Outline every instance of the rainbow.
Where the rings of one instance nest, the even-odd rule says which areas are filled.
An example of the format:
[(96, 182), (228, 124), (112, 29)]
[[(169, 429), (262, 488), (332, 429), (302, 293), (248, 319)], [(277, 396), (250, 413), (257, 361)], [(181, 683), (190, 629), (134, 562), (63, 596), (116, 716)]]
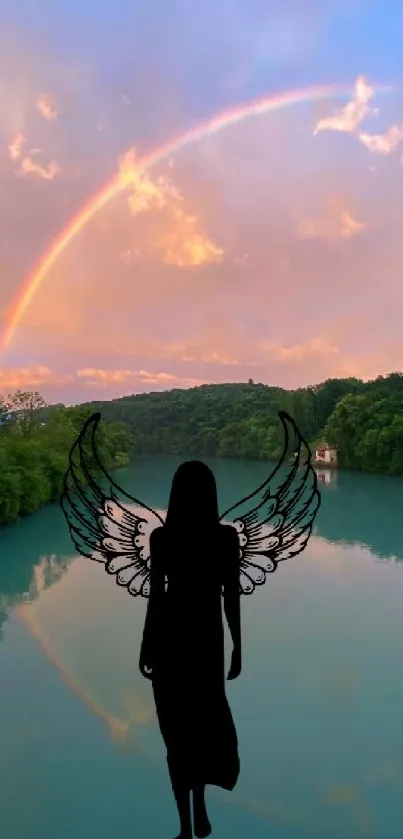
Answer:
[[(46, 635), (36, 615), (32, 604), (18, 604), (13, 613), (26, 628), (39, 646), (47, 659), (56, 669), (60, 677), (72, 692), (87, 706), (90, 711), (104, 722), (113, 740), (126, 740), (130, 732), (130, 719), (125, 719), (111, 714), (99, 705), (94, 696), (81, 683), (69, 667), (60, 660), (53, 647), (51, 641)], [(142, 721), (138, 719), (136, 726), (148, 722), (154, 715), (152, 706)]]
[[(202, 123), (155, 149), (138, 161), (138, 170), (143, 171), (152, 167), (187, 146), (193, 144), (226, 128), (241, 122), (251, 117), (269, 113), (297, 104), (307, 103), (335, 96), (345, 97), (351, 94), (351, 88), (342, 88), (337, 85), (310, 87), (277, 94), (242, 104), (224, 111), (207, 121)], [(42, 282), (59, 257), (74, 238), (97, 213), (112, 199), (129, 185), (117, 174), (94, 195), (52, 242), (24, 283), (12, 304), (9, 317), (0, 347), (2, 355), (9, 348), (20, 322), (32, 301)]]

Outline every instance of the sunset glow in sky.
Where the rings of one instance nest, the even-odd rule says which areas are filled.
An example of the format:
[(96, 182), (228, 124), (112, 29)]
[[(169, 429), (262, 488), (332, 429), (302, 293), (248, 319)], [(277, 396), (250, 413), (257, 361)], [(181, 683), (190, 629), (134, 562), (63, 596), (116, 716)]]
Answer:
[(287, 0), (283, 2), (184, 0), (137, 2), (122, 0), (80, 3), (21, 0), (16, 6), (0, 1), (0, 393), (21, 388), (39, 390), (48, 401), (75, 402), (204, 383), (253, 380), (286, 387), (306, 386), (334, 376), (354, 375), (365, 379), (403, 369), (403, 233), (403, 14), (398, 3), (381, 4), (379, 0)]

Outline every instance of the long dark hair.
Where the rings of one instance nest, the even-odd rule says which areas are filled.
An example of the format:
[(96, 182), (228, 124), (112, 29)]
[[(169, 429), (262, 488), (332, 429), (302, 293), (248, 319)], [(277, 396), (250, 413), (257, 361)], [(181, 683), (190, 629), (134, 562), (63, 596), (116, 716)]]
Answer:
[(206, 464), (200, 461), (189, 461), (181, 464), (176, 471), (173, 478), (165, 524), (168, 529), (180, 530), (194, 528), (210, 528), (219, 525), (219, 515), (216, 483), (213, 473)]

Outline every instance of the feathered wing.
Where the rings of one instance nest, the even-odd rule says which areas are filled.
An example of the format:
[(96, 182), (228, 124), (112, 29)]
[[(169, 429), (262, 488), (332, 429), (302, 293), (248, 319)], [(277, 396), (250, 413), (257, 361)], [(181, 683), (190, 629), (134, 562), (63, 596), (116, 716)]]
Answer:
[(266, 583), (267, 574), (275, 571), (279, 563), (302, 552), (306, 546), (311, 533), (315, 516), (321, 503), (316, 474), (311, 464), (311, 454), (309, 446), (300, 433), (293, 419), (283, 410), (279, 414), (285, 433), (284, 449), (279, 462), (266, 481), (253, 492), (232, 506), (219, 519), (233, 524), (237, 530), (240, 548), (240, 591), (245, 594), (254, 593), (256, 586)]
[[(164, 522), (163, 518), (155, 511), (127, 493), (115, 483), (102, 464), (96, 446), (95, 435), (101, 416), (98, 412), (87, 419), (69, 454), (69, 467), (65, 475), (63, 491), (60, 500), (61, 507), (69, 528), (72, 540), (80, 555), (104, 564), (107, 573), (115, 576), (117, 584), (126, 587), (130, 595), (148, 598), (150, 591), (150, 533)], [(101, 485), (100, 480), (106, 485), (104, 490)]]

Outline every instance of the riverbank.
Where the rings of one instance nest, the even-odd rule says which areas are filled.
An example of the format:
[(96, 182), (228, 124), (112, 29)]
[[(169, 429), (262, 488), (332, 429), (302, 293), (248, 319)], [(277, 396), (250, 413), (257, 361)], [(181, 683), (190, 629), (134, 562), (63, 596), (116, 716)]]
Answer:
[[(11, 523), (59, 497), (71, 446), (89, 415), (99, 411), (103, 415), (97, 431), (98, 448), (107, 470), (128, 465), (135, 455), (170, 455), (200, 458), (218, 457), (250, 461), (278, 462), (284, 447), (284, 430), (278, 412), (285, 409), (293, 418), (315, 453), (317, 441), (327, 439), (338, 451), (339, 469), (390, 476), (403, 476), (403, 374), (393, 374), (366, 383), (355, 379), (329, 380), (313, 387), (291, 391), (252, 382), (241, 384), (205, 385), (194, 388), (134, 395), (103, 402), (96, 401), (68, 408), (58, 405), (38, 408), (38, 394), (16, 394), (12, 420), (0, 425), (0, 524)], [(333, 469), (331, 464), (315, 462), (315, 469)]]
[[(68, 466), (68, 453), (91, 410), (79, 406), (72, 408), (59, 407), (50, 413), (46, 423), (39, 422), (35, 411), (24, 413), (16, 412), (11, 422), (7, 422), (0, 430), (0, 525), (10, 524), (36, 512), (42, 507), (59, 499), (65, 474)], [(133, 439), (125, 425), (119, 422), (102, 422), (98, 434), (98, 449), (102, 461), (109, 470), (129, 465), (133, 447)]]
[(331, 379), (314, 386), (291, 391), (252, 382), (208, 385), (182, 390), (175, 390), (134, 395), (108, 401), (87, 403), (90, 409), (101, 412), (104, 420), (122, 420), (134, 437), (136, 454), (177, 454), (193, 452), (196, 457), (209, 456), (278, 461), (283, 449), (283, 429), (278, 412), (283, 409), (292, 417), (314, 453), (318, 442), (325, 440), (337, 449), (338, 460), (342, 468), (387, 475), (403, 475), (403, 375), (398, 372), (366, 382), (356, 379)]

